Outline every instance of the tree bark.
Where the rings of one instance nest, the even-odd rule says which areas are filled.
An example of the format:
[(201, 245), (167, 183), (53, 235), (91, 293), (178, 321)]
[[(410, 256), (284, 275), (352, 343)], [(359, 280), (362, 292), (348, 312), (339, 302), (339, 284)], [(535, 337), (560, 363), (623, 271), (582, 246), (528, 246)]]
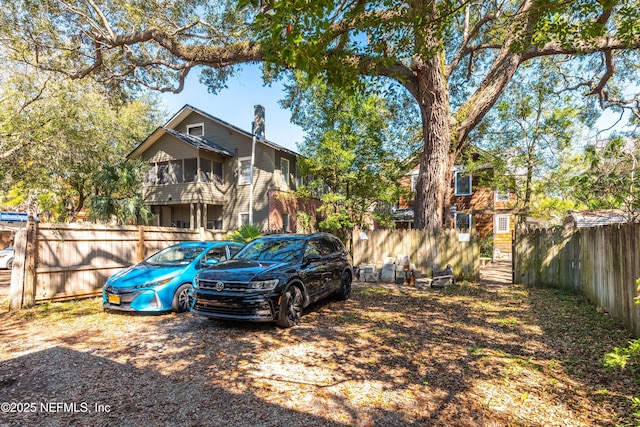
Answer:
[(442, 69), (443, 53), (441, 52), (430, 59), (422, 60), (416, 64), (416, 75), (418, 99), (421, 114), (424, 142), (419, 172), (414, 213), (414, 220), (416, 228), (437, 230), (442, 228), (445, 194), (449, 189), (449, 184), (447, 180), (449, 165), (449, 151), (452, 139), (450, 120), (448, 86)]

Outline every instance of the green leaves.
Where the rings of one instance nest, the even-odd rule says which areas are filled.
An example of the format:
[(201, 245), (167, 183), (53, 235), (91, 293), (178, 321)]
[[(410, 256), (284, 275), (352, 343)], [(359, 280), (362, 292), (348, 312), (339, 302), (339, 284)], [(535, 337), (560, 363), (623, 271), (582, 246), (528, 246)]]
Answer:
[(636, 211), (640, 206), (640, 173), (638, 173), (638, 167), (640, 160), (640, 147), (638, 141), (621, 137), (614, 137), (604, 141), (600, 141), (595, 145), (587, 146), (583, 156), (584, 169), (572, 179), (572, 196), (592, 209), (623, 209), (635, 219)]
[(95, 221), (110, 221), (115, 219), (118, 224), (148, 224), (153, 216), (148, 207), (143, 204), (141, 192), (144, 171), (147, 166), (143, 161), (125, 161), (115, 164), (107, 164), (95, 172), (94, 178), (96, 194), (90, 197), (88, 204), (89, 217)]
[(283, 103), (292, 109), (293, 115), (292, 121), (304, 128), (307, 134), (303, 143), (298, 148), (305, 157), (299, 166), (301, 174), (315, 178), (297, 190), (299, 195), (320, 197), (323, 205), (317, 210), (322, 213), (322, 220), (318, 225), (339, 234), (346, 232), (355, 226), (363, 226), (372, 215), (376, 216), (376, 209), (397, 202), (400, 189), (400, 180), (407, 164), (402, 160), (409, 156), (413, 146), (404, 142), (404, 137), (408, 132), (407, 127), (413, 129), (416, 122), (398, 120), (399, 116), (411, 117), (412, 110), (404, 104), (402, 97), (392, 102), (374, 94), (372, 83), (364, 81), (355, 90), (344, 90), (329, 86), (319, 80), (305, 77), (300, 72), (296, 77), (296, 83), (289, 86), (289, 98)]
[(514, 80), (503, 94), (495, 109), (488, 116), (482, 134), (476, 132), (477, 144), (490, 152), (487, 160), (499, 166), (492, 187), (504, 186), (518, 193), (519, 208), (527, 209), (531, 215), (547, 219), (554, 214), (565, 215), (560, 210), (566, 207), (575, 207), (575, 200), (570, 203), (562, 203), (563, 195), (567, 188), (567, 176), (554, 173), (569, 154), (572, 146), (580, 142), (581, 133), (588, 126), (589, 118), (575, 99), (562, 91), (563, 76), (552, 61), (546, 59), (536, 61), (520, 69)]
[(248, 243), (253, 240), (263, 235), (258, 226), (254, 224), (243, 224), (239, 229), (232, 232), (228, 233), (227, 238), (230, 240), (241, 243)]
[(596, 0), (587, 0), (572, 2), (560, 2), (553, 4), (546, 2), (539, 2), (539, 18), (531, 41), (538, 47), (550, 42), (558, 43), (562, 47), (575, 47), (579, 45), (586, 47), (594, 44), (595, 39), (604, 35), (607, 30), (607, 26), (598, 20), (606, 9), (616, 6), (610, 2), (604, 2)]
[(0, 182), (0, 192), (5, 192), (14, 187), (38, 190), (45, 203), (43, 207), (51, 219), (64, 221), (72, 219), (81, 210), (88, 195), (94, 193), (94, 183), (101, 185), (101, 181), (94, 181), (94, 173), (105, 164), (118, 162), (157, 125), (160, 114), (155, 98), (142, 98), (138, 101), (122, 102), (102, 92), (101, 88), (89, 80), (73, 81), (61, 79), (54, 75), (28, 68), (24, 69), (11, 62), (5, 62), (0, 74), (6, 76), (0, 82), (0, 142), (0, 167), (4, 180)]

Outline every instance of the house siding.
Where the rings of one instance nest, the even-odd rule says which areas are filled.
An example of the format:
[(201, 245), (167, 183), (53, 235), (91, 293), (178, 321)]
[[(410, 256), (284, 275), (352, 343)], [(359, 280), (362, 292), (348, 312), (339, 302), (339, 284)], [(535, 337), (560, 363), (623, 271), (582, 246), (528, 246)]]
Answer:
[(143, 153), (141, 157), (144, 160), (148, 162), (159, 162), (179, 159), (192, 158), (197, 156), (198, 150), (182, 141), (175, 138), (169, 135), (164, 135), (152, 146)]
[[(239, 185), (239, 158), (251, 158), (252, 146), (252, 136), (210, 118), (197, 111), (193, 111), (183, 116), (177, 115), (170, 121), (172, 129), (186, 134), (190, 125), (203, 124), (203, 137), (225, 148), (234, 154), (232, 158), (197, 148), (172, 135), (166, 134), (160, 136), (138, 156), (148, 162), (158, 162), (198, 157), (211, 159), (222, 163), (222, 184), (190, 183), (155, 185), (146, 185), (144, 191), (145, 202), (156, 207), (155, 211), (164, 216), (169, 215), (171, 211), (164, 208), (173, 206), (173, 212), (184, 218), (184, 209), (190, 209), (202, 217), (204, 223), (211, 220), (222, 221), (222, 229), (237, 229), (240, 213), (249, 212), (250, 185)], [(270, 212), (269, 191), (273, 189), (280, 190), (295, 190), (296, 155), (286, 150), (281, 151), (269, 143), (263, 143), (258, 140), (255, 145), (253, 212), (253, 223), (265, 230), (270, 229), (269, 218)], [(289, 187), (282, 186), (280, 167), (282, 158), (289, 160)]]
[[(144, 201), (151, 205), (194, 203), (221, 204), (225, 202), (225, 197), (228, 187), (224, 182), (220, 185), (209, 183), (190, 182), (189, 183), (151, 185), (145, 186), (143, 193)], [(164, 135), (156, 143), (142, 154), (141, 158), (149, 163), (195, 158), (198, 154), (201, 158), (213, 160), (223, 164), (223, 177), (225, 173), (225, 157), (205, 152), (198, 153), (197, 149), (184, 142), (169, 135)]]
[(226, 203), (226, 199), (225, 192), (217, 187), (215, 184), (207, 183), (184, 183), (180, 184), (156, 185), (145, 186), (143, 193), (145, 203), (152, 205), (201, 203), (217, 205)]
[[(450, 202), (448, 214), (449, 227), (455, 228), (455, 217), (454, 212), (472, 215), (472, 226), (476, 231), (480, 239), (493, 238), (494, 248), (499, 254), (511, 254), (512, 233), (515, 227), (516, 217), (510, 213), (516, 202), (515, 194), (510, 193), (508, 201), (496, 201), (493, 189), (488, 188), (479, 176), (472, 175), (471, 194), (459, 196), (455, 194), (455, 174), (452, 174), (450, 185)], [(495, 215), (509, 215), (509, 231), (505, 233), (495, 232)], [(408, 200), (401, 196), (397, 204), (398, 209), (414, 208), (415, 193), (411, 192)], [(412, 175), (417, 174), (420, 166), (416, 166), (411, 172), (401, 178), (400, 183), (403, 188), (407, 189), (411, 188)], [(397, 223), (398, 228), (407, 227), (407, 221), (399, 219)]]

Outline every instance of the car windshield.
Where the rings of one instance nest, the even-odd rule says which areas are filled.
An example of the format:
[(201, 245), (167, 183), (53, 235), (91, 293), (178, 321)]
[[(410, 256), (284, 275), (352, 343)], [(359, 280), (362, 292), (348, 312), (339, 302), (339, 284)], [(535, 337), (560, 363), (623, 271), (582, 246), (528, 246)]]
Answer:
[(186, 265), (190, 263), (200, 254), (206, 249), (202, 246), (173, 246), (163, 250), (148, 258), (145, 262), (152, 265), (175, 266)]
[(257, 240), (249, 244), (240, 252), (234, 257), (237, 259), (263, 261), (277, 261), (290, 262), (298, 259), (304, 245), (304, 239), (285, 239), (279, 240), (274, 239), (270, 240)]

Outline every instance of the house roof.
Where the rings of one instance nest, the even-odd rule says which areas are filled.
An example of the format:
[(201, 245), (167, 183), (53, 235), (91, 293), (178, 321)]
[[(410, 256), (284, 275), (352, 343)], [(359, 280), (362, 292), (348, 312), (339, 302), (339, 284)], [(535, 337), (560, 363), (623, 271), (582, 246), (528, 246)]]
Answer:
[(570, 211), (564, 221), (564, 226), (573, 226), (579, 228), (595, 227), (600, 226), (614, 224), (621, 224), (629, 221), (629, 215), (623, 211), (617, 210), (594, 210), (590, 211)]
[(182, 133), (170, 128), (162, 127), (160, 128), (170, 134), (199, 149), (201, 149), (230, 157), (233, 157), (233, 152), (218, 144), (205, 138), (197, 136)]
[[(174, 127), (186, 117), (190, 112), (195, 112), (230, 129), (242, 134), (248, 137), (252, 138), (253, 134), (227, 122), (209, 114), (199, 109), (188, 104), (185, 104), (180, 111), (173, 116), (165, 125), (167, 127)], [(257, 141), (279, 151), (283, 151), (292, 155), (298, 156), (299, 154), (268, 140), (263, 140), (257, 139)]]
[[(207, 113), (190, 105), (186, 104), (172, 117), (162, 126), (158, 127), (154, 132), (135, 148), (132, 152), (127, 155), (127, 158), (136, 158), (154, 143), (163, 135), (167, 133), (197, 148), (232, 157), (233, 153), (224, 147), (208, 139), (182, 133), (173, 129), (190, 114), (194, 112), (203, 116), (227, 128), (250, 138), (253, 138), (253, 134)], [(298, 157), (300, 154), (267, 140), (262, 140), (258, 138), (255, 142), (263, 144), (269, 147)]]

